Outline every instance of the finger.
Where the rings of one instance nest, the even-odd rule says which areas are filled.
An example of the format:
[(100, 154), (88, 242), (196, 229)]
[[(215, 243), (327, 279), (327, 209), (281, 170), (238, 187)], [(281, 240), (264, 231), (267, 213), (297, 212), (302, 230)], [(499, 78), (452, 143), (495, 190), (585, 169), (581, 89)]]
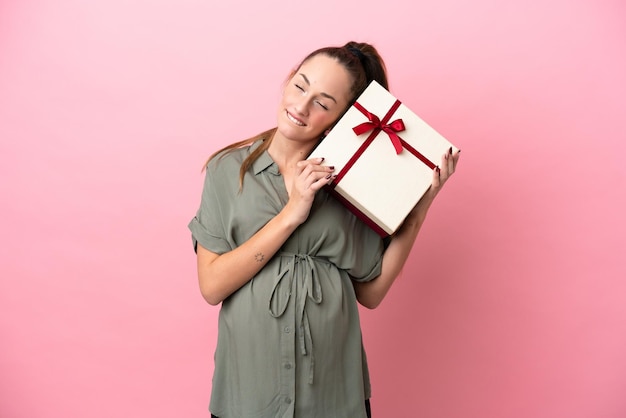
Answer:
[(439, 166), (436, 166), (434, 170), (433, 169), (433, 174), (432, 187), (437, 188), (440, 186), (440, 171), (441, 171)]
[(454, 172), (454, 167), (453, 150), (452, 146), (448, 149), (448, 153), (446, 157), (448, 169), (448, 177), (452, 175)]
[(297, 163), (298, 166), (317, 165), (318, 166), (322, 164), (322, 162), (326, 159), (323, 157), (318, 157), (309, 159), (305, 160), (302, 160)]
[(322, 187), (331, 183), (337, 176), (332, 174), (333, 173), (328, 173), (314, 182), (310, 185), (310, 189), (316, 192), (322, 188)]
[(335, 169), (334, 166), (324, 166), (312, 164), (307, 164), (301, 172), (300, 175), (304, 180), (312, 176), (315, 178), (311, 181), (315, 181), (322, 177), (323, 177), (334, 172)]
[(448, 156), (448, 178), (453, 174), (455, 173), (457, 164), (458, 163), (460, 150), (457, 150), (457, 151)]
[(311, 159), (298, 161), (296, 164), (296, 175), (299, 175), (303, 173), (307, 168), (315, 166), (320, 166), (320, 165), (324, 160), (324, 158), (313, 158)]
[(448, 160), (449, 154), (447, 151), (446, 153), (442, 155), (441, 160), (439, 178), (441, 183), (445, 182), (445, 181), (449, 175), (449, 162)]
[(321, 169), (317, 166), (307, 165), (299, 176), (297, 181), (301, 186), (303, 191), (309, 189), (311, 185), (324, 178), (332, 174), (332, 170), (325, 167)]
[(321, 157), (319, 158), (314, 158), (306, 160), (301, 160), (296, 163), (298, 167), (306, 167), (308, 166), (320, 168), (329, 167), (326, 165), (322, 165), (322, 164), (325, 160), (325, 158)]
[(298, 175), (298, 179), (302, 182), (308, 187), (311, 181), (310, 178), (311, 174), (315, 172), (314, 167), (314, 165), (307, 161), (302, 161), (298, 163), (300, 165), (301, 169), (300, 173)]
[(460, 155), (461, 150), (459, 149), (454, 153), (453, 158), (454, 170), (456, 170), (456, 167), (458, 163)]
[(301, 175), (308, 166), (309, 165), (307, 161), (305, 160), (301, 161), (298, 161), (296, 164), (296, 176), (297, 176)]

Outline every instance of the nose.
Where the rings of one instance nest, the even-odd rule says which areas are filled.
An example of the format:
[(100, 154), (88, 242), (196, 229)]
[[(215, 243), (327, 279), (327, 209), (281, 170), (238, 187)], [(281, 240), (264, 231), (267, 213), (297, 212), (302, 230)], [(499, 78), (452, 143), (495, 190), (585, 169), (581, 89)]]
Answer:
[(294, 103), (294, 107), (297, 112), (302, 115), (308, 115), (310, 104), (310, 100), (308, 96), (306, 95), (301, 95)]

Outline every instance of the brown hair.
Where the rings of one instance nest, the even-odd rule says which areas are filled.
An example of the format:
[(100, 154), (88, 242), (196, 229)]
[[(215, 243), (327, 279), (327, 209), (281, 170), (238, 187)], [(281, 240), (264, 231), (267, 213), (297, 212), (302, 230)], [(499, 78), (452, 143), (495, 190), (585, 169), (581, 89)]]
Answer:
[[(365, 89), (371, 81), (375, 80), (385, 88), (389, 88), (384, 61), (373, 45), (366, 43), (360, 43), (351, 41), (340, 47), (326, 47), (315, 50), (305, 57), (295, 70), (290, 75), (290, 79), (306, 61), (320, 54), (333, 58), (344, 66), (353, 81), (351, 88), (352, 97), (348, 108)], [(243, 183), (244, 175), (260, 155), (268, 149), (277, 128), (273, 128), (252, 137), (229, 145), (212, 154), (207, 161), (207, 163), (217, 155), (221, 154), (220, 158), (233, 150), (247, 146), (259, 140), (264, 141), (242, 163), (240, 168), (239, 185), (241, 190)]]

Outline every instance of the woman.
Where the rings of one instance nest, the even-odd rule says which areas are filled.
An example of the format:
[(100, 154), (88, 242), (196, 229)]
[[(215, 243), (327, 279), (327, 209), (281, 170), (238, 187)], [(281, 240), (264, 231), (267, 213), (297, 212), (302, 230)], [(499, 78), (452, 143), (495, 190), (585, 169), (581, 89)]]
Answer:
[(221, 304), (210, 411), (219, 418), (286, 417), (311, 418), (369, 418), (370, 386), (358, 315), (357, 301), (370, 309), (379, 305), (406, 261), (419, 229), (434, 198), (455, 169), (459, 153), (442, 155), (441, 165), (433, 173), (432, 185), (387, 244), (322, 189), (333, 180), (333, 168), (322, 165), (323, 159), (306, 159), (315, 146), (372, 80), (388, 87), (385, 66), (377, 51), (369, 44), (351, 42), (342, 47), (323, 48), (308, 55), (288, 79), (278, 109), (276, 128), (221, 150), (209, 159), (200, 209), (189, 225), (197, 255), (199, 283), (202, 295), (212, 305)]

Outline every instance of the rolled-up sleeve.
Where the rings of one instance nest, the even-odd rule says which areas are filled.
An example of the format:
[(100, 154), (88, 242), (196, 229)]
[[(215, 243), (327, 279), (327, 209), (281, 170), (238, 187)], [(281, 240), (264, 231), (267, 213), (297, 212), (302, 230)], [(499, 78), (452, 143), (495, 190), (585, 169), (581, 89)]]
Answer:
[(193, 248), (197, 251), (197, 245), (198, 243), (208, 250), (218, 254), (222, 254), (232, 249), (224, 230), (224, 225), (228, 224), (223, 218), (224, 213), (228, 214), (228, 211), (224, 211), (224, 205), (227, 199), (217, 199), (216, 188), (220, 187), (220, 173), (216, 170), (212, 160), (207, 167), (200, 207), (195, 216), (188, 225), (192, 235)]

